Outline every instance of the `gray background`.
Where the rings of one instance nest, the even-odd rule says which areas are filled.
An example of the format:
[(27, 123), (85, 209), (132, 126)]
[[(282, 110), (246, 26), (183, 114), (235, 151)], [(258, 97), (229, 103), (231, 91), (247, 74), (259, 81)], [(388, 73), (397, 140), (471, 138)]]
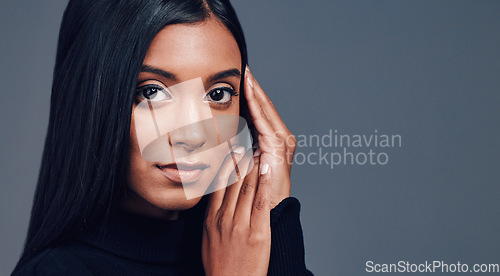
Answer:
[[(383, 149), (390, 157), (388, 165), (344, 165), (330, 169), (328, 165), (295, 165), (292, 171), (292, 194), (300, 199), (302, 205), (301, 218), (305, 238), (307, 266), (317, 275), (365, 275), (365, 262), (394, 263), (402, 260), (414, 263), (437, 260), (453, 263), (500, 263), (500, 222), (499, 126), (500, 82), (500, 1), (262, 1), (233, 1), (246, 34), (252, 71), (271, 98), (284, 120), (295, 135), (324, 134), (332, 129), (344, 134), (372, 134), (376, 128), (380, 134), (398, 134), (402, 136), (402, 148)], [(59, 26), (66, 1), (1, 1), (0, 6), (1, 29), (0, 74), (1, 107), (0, 154), (1, 189), (0, 198), (0, 275), (9, 274), (19, 256), (25, 235), (48, 122), (50, 88)], [(316, 147), (296, 149), (305, 154), (318, 151)], [(325, 151), (340, 151), (340, 148), (326, 148)]]

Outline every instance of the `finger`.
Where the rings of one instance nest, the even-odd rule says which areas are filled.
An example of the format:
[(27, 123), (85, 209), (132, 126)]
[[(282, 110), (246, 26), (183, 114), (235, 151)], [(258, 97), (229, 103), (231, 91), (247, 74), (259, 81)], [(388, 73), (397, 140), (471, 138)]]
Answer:
[[(260, 103), (255, 97), (254, 93), (251, 91), (256, 89), (256, 85), (249, 85), (252, 83), (251, 79), (252, 77), (250, 72), (246, 75), (247, 83), (247, 88), (250, 93), (246, 93), (248, 101), (247, 100), (252, 118), (257, 130), (263, 137), (259, 136), (259, 144), (262, 138), (267, 138), (271, 145), (278, 145), (283, 146), (283, 154), (286, 155), (286, 151), (294, 152), (295, 148), (295, 138), (287, 128), (278, 116), (275, 120), (280, 120), (280, 123), (278, 123), (273, 126), (271, 122), (264, 113)], [(262, 150), (268, 151), (269, 147), (262, 145)]]
[(265, 116), (268, 120), (270, 124), (276, 132), (288, 133), (290, 132), (281, 118), (274, 105), (268, 96), (255, 79), (253, 75), (250, 71), (247, 65), (246, 73), (252, 86), (251, 85), (252, 90), (249, 96), (252, 96), (256, 100)]
[(257, 191), (253, 203), (250, 224), (252, 231), (256, 231), (260, 233), (263, 233), (269, 229), (270, 225), (270, 208), (269, 201), (270, 203), (271, 184), (272, 174), (271, 167), (267, 163), (263, 163), (260, 167), (259, 173), (259, 177)]
[(253, 122), (257, 129), (259, 133), (270, 136), (274, 134), (274, 129), (268, 120), (257, 99), (254, 95), (254, 88), (251, 79), (248, 73), (245, 78), (246, 86), (246, 93), (245, 93), (250, 112)]
[(257, 188), (258, 175), (259, 169), (260, 157), (258, 152), (255, 153), (257, 154), (253, 159), (254, 164), (252, 169), (248, 175), (245, 178), (239, 191), (239, 195), (236, 207), (235, 206), (234, 219), (235, 223), (240, 223), (244, 225), (250, 225), (250, 218), (252, 210), (253, 202), (255, 196), (255, 192)]
[[(252, 151), (246, 151), (242, 159), (238, 164), (238, 170), (234, 170), (231, 174), (230, 181), (227, 188), (226, 188), (222, 204), (220, 209), (224, 210), (223, 214), (232, 220), (235, 211), (236, 203), (237, 205), (239, 191), (249, 168), (249, 164), (253, 158)], [(235, 172), (238, 171), (238, 173)]]
[(209, 196), (209, 200), (207, 204), (207, 214), (210, 212), (215, 213), (219, 210), (223, 201), (226, 188), (229, 178), (232, 172), (237, 166), (238, 162), (243, 158), (244, 154), (244, 147), (240, 147), (230, 152), (225, 158), (211, 185), (214, 185), (215, 191)]

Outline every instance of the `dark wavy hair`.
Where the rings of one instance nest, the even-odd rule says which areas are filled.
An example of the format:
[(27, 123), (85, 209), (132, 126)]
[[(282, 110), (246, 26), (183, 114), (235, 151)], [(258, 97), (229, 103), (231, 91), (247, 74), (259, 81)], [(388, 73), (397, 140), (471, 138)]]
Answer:
[[(167, 25), (176, 24), (191, 24), (204, 21), (211, 16), (216, 16), (234, 36), (241, 54), (243, 81), (247, 57), (246, 44), (241, 26), (233, 8), (228, 0), (70, 0), (64, 13), (60, 29), (51, 95), (49, 124), (31, 214), (29, 228), (23, 251), (14, 271), (27, 261), (43, 250), (79, 236), (89, 222), (102, 221), (116, 205), (125, 188), (126, 178), (128, 170), (130, 123), (137, 77), (150, 44), (157, 33)], [(245, 97), (240, 97), (240, 112), (250, 123)], [(244, 91), (242, 80), (240, 91)]]

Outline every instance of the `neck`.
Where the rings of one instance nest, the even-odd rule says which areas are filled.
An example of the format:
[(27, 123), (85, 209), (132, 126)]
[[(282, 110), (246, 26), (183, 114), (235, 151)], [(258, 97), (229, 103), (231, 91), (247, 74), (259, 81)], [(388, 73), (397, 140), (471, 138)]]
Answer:
[(120, 208), (129, 212), (134, 213), (145, 216), (151, 217), (168, 220), (179, 220), (179, 210), (166, 210), (158, 207), (154, 205), (147, 201), (131, 190), (127, 188), (126, 195), (120, 201)]

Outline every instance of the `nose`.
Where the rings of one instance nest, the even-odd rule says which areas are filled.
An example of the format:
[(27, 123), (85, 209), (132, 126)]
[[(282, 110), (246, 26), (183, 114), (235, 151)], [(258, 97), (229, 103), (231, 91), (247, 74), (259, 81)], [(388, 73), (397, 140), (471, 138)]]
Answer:
[(206, 120), (212, 118), (212, 115), (208, 105), (203, 103), (200, 100), (187, 99), (177, 102), (174, 113), (174, 117), (176, 128), (169, 132), (169, 142), (171, 147), (176, 151), (180, 150), (188, 153), (196, 150), (204, 146), (207, 141), (207, 128)]
[(168, 133), (169, 137), (169, 143), (172, 148), (176, 149), (180, 149), (186, 152), (191, 152), (202, 147), (206, 143), (207, 137), (203, 125), (200, 121), (196, 121), (184, 126), (174, 130)]

